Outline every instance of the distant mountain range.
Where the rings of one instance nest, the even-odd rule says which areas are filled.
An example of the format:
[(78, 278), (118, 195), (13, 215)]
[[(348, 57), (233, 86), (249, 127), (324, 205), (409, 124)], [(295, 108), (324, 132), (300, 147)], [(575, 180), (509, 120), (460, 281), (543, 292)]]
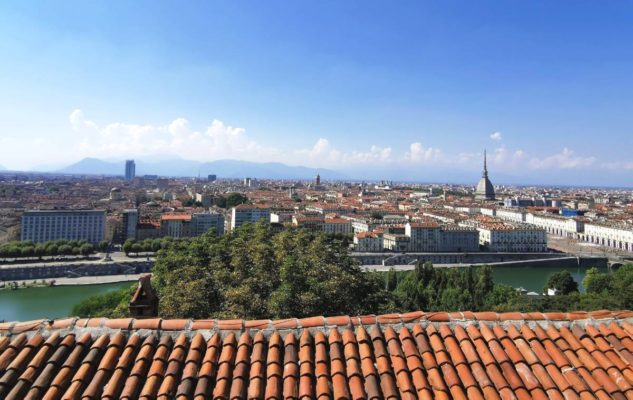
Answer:
[[(261, 179), (265, 178), (272, 179), (311, 179), (318, 173), (325, 179), (346, 179), (345, 174), (332, 170), (311, 168), (300, 166), (289, 166), (281, 163), (273, 162), (262, 163), (234, 160), (220, 160), (209, 162), (202, 162), (178, 159), (147, 162), (140, 160), (136, 160), (136, 175), (140, 176), (148, 174), (163, 176), (206, 176), (210, 174), (215, 174), (220, 178), (240, 178), (249, 177)], [(123, 175), (125, 161), (106, 161), (94, 158), (85, 158), (56, 172), (61, 173), (91, 175)]]

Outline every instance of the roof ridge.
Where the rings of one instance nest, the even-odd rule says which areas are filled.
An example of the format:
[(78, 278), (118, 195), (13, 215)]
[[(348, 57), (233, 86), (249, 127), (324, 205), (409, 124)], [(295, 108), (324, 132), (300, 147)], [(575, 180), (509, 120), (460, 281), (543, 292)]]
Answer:
[(322, 316), (299, 318), (252, 320), (237, 319), (231, 320), (205, 319), (172, 319), (152, 318), (146, 319), (120, 318), (110, 319), (101, 317), (91, 318), (81, 318), (75, 317), (53, 320), (42, 319), (22, 322), (17, 321), (0, 323), (0, 336), (9, 336), (27, 332), (48, 331), (84, 331), (89, 330), (185, 332), (189, 333), (199, 331), (225, 332), (281, 331), (311, 329), (329, 330), (333, 328), (351, 328), (374, 325), (382, 326), (403, 325), (419, 323), (434, 324), (469, 325), (475, 323), (492, 323), (507, 324), (520, 322), (527, 323), (564, 324), (585, 325), (590, 322), (622, 321), (626, 320), (633, 321), (633, 311), (625, 310), (612, 311), (608, 310), (599, 310), (595, 311), (559, 312), (531, 312), (527, 313), (515, 312), (498, 313), (489, 311), (477, 312), (464, 311), (452, 312), (425, 312), (419, 311), (376, 315), (352, 316), (346, 315), (326, 317)]

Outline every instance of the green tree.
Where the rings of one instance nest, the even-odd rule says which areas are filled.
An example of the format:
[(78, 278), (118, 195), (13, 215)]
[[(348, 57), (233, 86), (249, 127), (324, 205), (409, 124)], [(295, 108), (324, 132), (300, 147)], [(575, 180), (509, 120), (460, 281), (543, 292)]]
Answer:
[(159, 310), (162, 317), (225, 318), (277, 318), (322, 315), (377, 313), (390, 307), (391, 296), (384, 289), (384, 278), (377, 274), (363, 272), (350, 256), (347, 241), (335, 236), (292, 229), (274, 235), (269, 223), (261, 221), (255, 225), (247, 224), (223, 236), (218, 236), (212, 231), (196, 238), (174, 241), (158, 254), (152, 281), (160, 297)]
[(123, 245), (122, 248), (125, 254), (128, 255), (132, 252), (132, 246), (137, 242), (133, 239), (127, 239)]
[(583, 279), (583, 285), (587, 293), (601, 293), (605, 292), (608, 293), (612, 292), (613, 286), (613, 275), (605, 273), (601, 273), (597, 268), (593, 267), (586, 271), (585, 277)]
[(516, 290), (512, 286), (503, 284), (497, 284), (490, 293), (486, 296), (485, 301), (485, 308), (489, 310), (506, 311), (503, 307), (510, 303), (514, 302), (519, 296)]
[(73, 251), (73, 249), (70, 245), (66, 244), (60, 246), (59, 245), (58, 254), (65, 255), (72, 255)]
[(40, 259), (42, 259), (43, 256), (46, 255), (46, 245), (42, 243), (39, 243), (35, 246), (34, 251), (34, 255)]
[(59, 254), (59, 249), (57, 245), (53, 243), (52, 243), (46, 246), (46, 255), (50, 256), (54, 256)]
[(143, 247), (141, 243), (134, 243), (131, 247), (131, 252), (136, 254), (137, 255), (141, 252), (143, 251)]
[(81, 255), (86, 256), (91, 255), (89, 254), (93, 253), (94, 249), (93, 245), (92, 245), (88, 243), (84, 243), (79, 249)]
[(626, 264), (616, 270), (613, 274), (613, 284), (612, 297), (618, 297), (622, 304), (622, 308), (627, 309), (633, 309), (633, 264)]
[(550, 275), (547, 283), (543, 290), (545, 293), (549, 289), (556, 289), (557, 293), (563, 295), (567, 295), (574, 292), (578, 292), (578, 285), (569, 271), (563, 270)]
[(99, 242), (97, 247), (99, 251), (103, 252), (107, 251), (107, 250), (109, 246), (109, 242), (104, 240)]
[(29, 245), (21, 248), (21, 256), (24, 257), (33, 257), (35, 253), (35, 249), (33, 246)]
[(227, 208), (231, 208), (241, 204), (244, 204), (248, 202), (248, 197), (240, 193), (231, 193), (227, 196), (226, 201), (226, 203), (225, 207)]
[(151, 251), (154, 252), (158, 252), (162, 247), (162, 243), (160, 239), (154, 239), (151, 243)]
[(398, 281), (397, 278), (397, 274), (394, 268), (390, 268), (387, 275), (386, 288), (390, 292), (395, 290), (397, 286)]
[(102, 294), (92, 296), (75, 305), (72, 310), (72, 315), (79, 317), (91, 317), (95, 316), (111, 318), (120, 318), (128, 316), (129, 303), (138, 285), (134, 284), (128, 288), (124, 288), (113, 292)]

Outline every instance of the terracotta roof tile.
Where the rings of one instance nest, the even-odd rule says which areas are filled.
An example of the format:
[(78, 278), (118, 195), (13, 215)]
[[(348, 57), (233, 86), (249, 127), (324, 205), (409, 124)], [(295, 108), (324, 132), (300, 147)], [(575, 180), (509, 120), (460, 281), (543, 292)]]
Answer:
[(0, 323), (0, 399), (55, 400), (64, 398), (101, 399), (243, 399), (387, 399), (392, 398), (447, 399), (633, 399), (633, 313), (600, 311), (568, 313), (413, 313), (355, 317), (343, 316), (296, 319), (247, 321), (132, 319), (72, 319)]
[(194, 393), (194, 399), (207, 399), (211, 394), (214, 380), (217, 374), (218, 362), (221, 352), (221, 338), (219, 333), (215, 333), (207, 342), (206, 350), (198, 375), (198, 381)]
[(266, 371), (267, 380), (265, 388), (265, 399), (276, 398), (280, 398), (282, 391), (282, 382), (283, 378), (282, 374), (283, 366), (282, 368), (283, 356), (283, 343), (281, 337), (278, 332), (274, 332), (269, 341), (267, 354)]

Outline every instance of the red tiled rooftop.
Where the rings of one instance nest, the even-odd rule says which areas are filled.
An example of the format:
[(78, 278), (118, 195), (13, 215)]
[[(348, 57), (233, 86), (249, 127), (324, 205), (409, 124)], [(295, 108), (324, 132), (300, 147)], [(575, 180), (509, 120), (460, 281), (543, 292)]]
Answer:
[(188, 221), (192, 219), (192, 215), (190, 214), (165, 214), (161, 216), (161, 220), (166, 220), (170, 221), (173, 220), (177, 220)]
[(76, 318), (49, 321), (8, 322), (0, 324), (0, 399), (282, 399), (593, 399), (633, 399), (633, 311), (598, 311), (570, 313), (543, 313), (439, 312), (360, 316), (316, 317), (298, 319), (249, 321)]

